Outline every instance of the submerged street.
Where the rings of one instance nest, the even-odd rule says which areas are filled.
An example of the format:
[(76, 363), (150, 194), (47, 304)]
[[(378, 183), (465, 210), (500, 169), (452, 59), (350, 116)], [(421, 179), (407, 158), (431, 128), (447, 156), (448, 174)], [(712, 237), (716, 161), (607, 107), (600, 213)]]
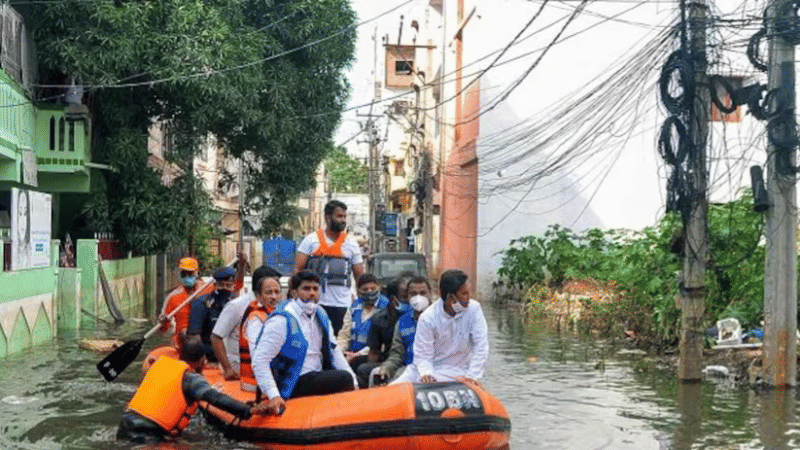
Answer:
[[(511, 448), (515, 450), (558, 449), (787, 449), (799, 447), (798, 405), (796, 391), (759, 393), (724, 381), (706, 381), (701, 384), (678, 384), (672, 372), (657, 369), (637, 355), (626, 354), (625, 347), (581, 338), (570, 333), (560, 334), (540, 328), (526, 329), (519, 322), (519, 315), (483, 302), (490, 335), (490, 358), (483, 384), (506, 405), (512, 422)], [(94, 366), (103, 356), (77, 347), (78, 338), (118, 338), (126, 341), (140, 336), (150, 325), (128, 322), (119, 329), (101, 329), (78, 336), (63, 334), (53, 341), (0, 361), (0, 448), (6, 449), (111, 449), (135, 447), (114, 440), (120, 415), (139, 383), (139, 362), (147, 350), (167, 343), (165, 336), (150, 338), (139, 358), (113, 384), (104, 382)], [(209, 450), (219, 448), (241, 449), (260, 448), (247, 442), (227, 441), (198, 415), (179, 442), (134, 448), (159, 449)]]

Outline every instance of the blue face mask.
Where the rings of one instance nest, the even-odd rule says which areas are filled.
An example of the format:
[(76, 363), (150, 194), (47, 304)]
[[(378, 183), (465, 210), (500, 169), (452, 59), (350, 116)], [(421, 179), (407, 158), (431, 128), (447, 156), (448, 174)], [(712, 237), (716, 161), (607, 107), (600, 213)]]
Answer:
[(412, 310), (412, 308), (410, 304), (406, 303), (398, 303), (395, 309), (396, 309), (399, 314), (404, 314)]
[(196, 281), (196, 277), (194, 276), (189, 276), (187, 277), (181, 278), (182, 285), (185, 287), (190, 288), (195, 286)]

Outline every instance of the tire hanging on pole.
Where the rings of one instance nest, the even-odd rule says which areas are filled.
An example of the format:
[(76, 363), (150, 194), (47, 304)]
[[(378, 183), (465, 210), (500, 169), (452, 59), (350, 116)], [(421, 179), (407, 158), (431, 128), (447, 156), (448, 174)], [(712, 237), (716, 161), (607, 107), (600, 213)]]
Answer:
[[(686, 128), (680, 119), (676, 116), (669, 116), (662, 125), (659, 137), (658, 144), (659, 153), (666, 162), (674, 167), (681, 165), (686, 158), (688, 153), (689, 145), (688, 137)], [(673, 144), (673, 129), (677, 138), (677, 142)]]

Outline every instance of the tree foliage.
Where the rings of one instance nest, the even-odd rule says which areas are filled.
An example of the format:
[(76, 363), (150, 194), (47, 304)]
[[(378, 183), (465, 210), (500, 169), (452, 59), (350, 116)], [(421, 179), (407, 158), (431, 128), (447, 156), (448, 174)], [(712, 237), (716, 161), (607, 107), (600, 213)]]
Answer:
[[(85, 210), (97, 228), (116, 231), (136, 254), (155, 252), (172, 243), (185, 242), (192, 225), (205, 222), (208, 200), (196, 180), (191, 161), (209, 135), (214, 135), (227, 155), (247, 161), (245, 213), (262, 215), (262, 234), (277, 230), (293, 209), (288, 204), (313, 185), (315, 169), (332, 146), (330, 142), (350, 90), (343, 73), (354, 59), (355, 15), (347, 0), (218, 0), (102, 1), (66, 0), (34, 3), (30, 20), (39, 58), (40, 85), (51, 86), (75, 83), (87, 86), (87, 102), (93, 118), (93, 160), (113, 165), (118, 171), (101, 173), (104, 179), (90, 197)], [(157, 173), (147, 167), (147, 131), (155, 119), (169, 124), (172, 141), (166, 158), (183, 170), (170, 188), (163, 186)], [(37, 93), (40, 98), (62, 95), (65, 89), (44, 87)]]
[[(680, 312), (675, 300), (680, 294), (679, 279), (683, 262), (680, 219), (669, 213), (654, 227), (637, 232), (593, 229), (583, 233), (576, 233), (554, 224), (542, 235), (530, 235), (513, 240), (504, 252), (498, 275), (507, 283), (528, 286), (556, 286), (568, 279), (588, 278), (616, 286), (618, 303), (608, 306), (613, 314), (609, 319), (618, 323), (637, 321), (636, 314), (644, 314), (650, 318), (637, 325), (642, 331), (665, 343), (675, 342), (680, 328)], [(706, 275), (706, 321), (709, 326), (721, 318), (736, 317), (744, 327), (756, 326), (763, 317), (764, 271), (763, 218), (752, 210), (752, 196), (746, 191), (741, 197), (729, 203), (710, 206), (708, 219), (709, 257)]]
[(325, 163), (325, 167), (326, 175), (329, 181), (329, 191), (337, 193), (357, 193), (362, 194), (368, 192), (368, 168), (359, 160), (349, 155), (344, 147), (336, 147), (330, 154)]

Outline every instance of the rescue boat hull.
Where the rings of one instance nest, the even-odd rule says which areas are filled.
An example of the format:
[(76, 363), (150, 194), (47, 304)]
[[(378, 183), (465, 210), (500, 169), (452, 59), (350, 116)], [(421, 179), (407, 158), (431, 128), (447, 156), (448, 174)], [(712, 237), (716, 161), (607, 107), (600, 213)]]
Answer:
[[(481, 449), (494, 450), (507, 449), (511, 426), (507, 412), (500, 402), (481, 386), (473, 383), (447, 382), (441, 383), (399, 384), (328, 395), (291, 399), (286, 402), (286, 410), (281, 416), (257, 415), (246, 421), (240, 421), (230, 414), (206, 404), (200, 404), (210, 422), (223, 430), (228, 437), (265, 444), (268, 449), (293, 449), (306, 448), (339, 450), (346, 449), (418, 449), (422, 450), (451, 449)], [(253, 402), (256, 394), (241, 390), (238, 381), (228, 381), (216, 370), (205, 370), (204, 375), (213, 386), (225, 394), (244, 402)]]

